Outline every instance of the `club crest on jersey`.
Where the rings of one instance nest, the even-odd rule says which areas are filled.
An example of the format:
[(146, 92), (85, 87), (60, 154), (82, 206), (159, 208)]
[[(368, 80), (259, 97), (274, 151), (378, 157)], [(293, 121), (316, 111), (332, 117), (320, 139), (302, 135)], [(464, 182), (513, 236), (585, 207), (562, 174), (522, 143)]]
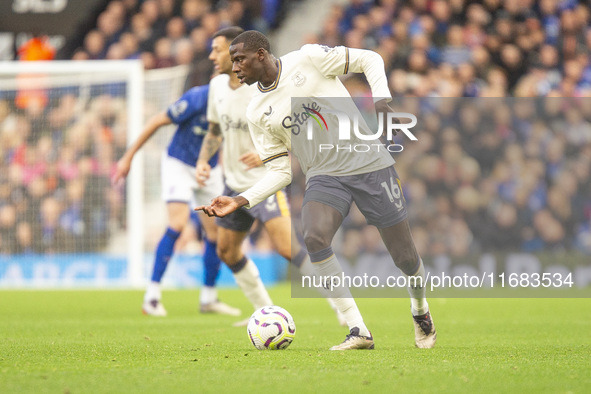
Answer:
[(170, 111), (173, 117), (177, 117), (184, 113), (185, 111), (188, 107), (188, 103), (186, 100), (182, 100), (177, 102), (171, 106)]
[(301, 72), (297, 72), (296, 74), (292, 76), (292, 80), (294, 84), (294, 86), (299, 87), (300, 87), (306, 82), (306, 78)]

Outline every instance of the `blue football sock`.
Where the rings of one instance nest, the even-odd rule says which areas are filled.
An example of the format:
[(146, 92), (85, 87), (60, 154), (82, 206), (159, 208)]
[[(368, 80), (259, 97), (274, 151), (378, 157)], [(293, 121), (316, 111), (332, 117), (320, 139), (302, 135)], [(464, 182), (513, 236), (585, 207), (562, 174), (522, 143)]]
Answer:
[(169, 261), (172, 256), (174, 248), (174, 244), (180, 235), (180, 233), (170, 228), (168, 228), (159, 243), (157, 248), (156, 253), (152, 277), (151, 280), (154, 282), (160, 282), (162, 278), (167, 267)]
[(204, 286), (214, 287), (220, 272), (221, 261), (218, 256), (216, 251), (217, 243), (205, 239), (205, 250), (203, 258), (204, 264)]

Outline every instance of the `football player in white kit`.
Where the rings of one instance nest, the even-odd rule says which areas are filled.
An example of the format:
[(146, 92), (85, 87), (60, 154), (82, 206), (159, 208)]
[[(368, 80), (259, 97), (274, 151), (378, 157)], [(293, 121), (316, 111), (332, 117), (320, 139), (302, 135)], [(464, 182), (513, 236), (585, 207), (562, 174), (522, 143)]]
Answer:
[[(334, 150), (328, 152), (317, 149), (322, 144), (340, 145), (339, 134), (327, 130), (339, 130), (338, 117), (325, 114), (327, 125), (326, 132), (309, 134), (300, 130), (295, 119), (302, 119), (301, 113), (293, 113), (291, 98), (308, 98), (303, 111), (314, 108), (320, 111), (331, 109), (331, 97), (343, 98), (346, 103), (337, 110), (362, 118), (348, 92), (337, 76), (351, 72), (364, 73), (371, 87), (377, 112), (385, 115), (393, 111), (388, 104), (391, 99), (382, 58), (373, 51), (341, 47), (330, 48), (318, 45), (307, 45), (278, 59), (271, 54), (268, 39), (257, 31), (248, 31), (235, 38), (230, 47), (233, 69), (242, 84), (256, 85), (258, 91), (247, 109), (247, 117), (254, 144), (267, 169), (265, 176), (251, 188), (233, 197), (219, 196), (208, 206), (197, 207), (209, 215), (222, 217), (242, 207), (253, 207), (291, 182), (291, 170), (288, 151), (292, 151), (298, 159), (307, 181), (302, 210), (304, 239), (317, 275), (324, 277), (341, 276), (342, 270), (331, 248), (332, 240), (354, 200), (369, 223), (377, 227), (386, 246), (396, 265), (405, 275), (424, 278), (424, 266), (414, 244), (407, 219), (406, 204), (400, 188), (393, 160), (383, 145), (374, 143), (370, 151), (341, 154)], [(344, 316), (350, 331), (345, 340), (330, 350), (374, 349), (374, 341), (348, 288), (341, 288), (331, 294), (338, 309)], [(415, 345), (420, 348), (433, 348), (436, 340), (436, 332), (425, 296), (425, 283), (419, 281), (408, 287), (415, 330)], [(365, 142), (355, 135), (347, 142), (352, 145)], [(365, 134), (374, 134), (366, 129)]]
[[(227, 196), (235, 196), (251, 187), (264, 177), (267, 171), (260, 158), (252, 141), (246, 116), (246, 109), (257, 90), (255, 86), (242, 85), (232, 71), (232, 64), (229, 53), (229, 46), (232, 40), (242, 33), (243, 29), (239, 27), (227, 27), (213, 34), (212, 49), (209, 57), (219, 75), (211, 80), (209, 93), (207, 115), (209, 130), (204, 139), (199, 156), (196, 169), (197, 181), (202, 184), (209, 180), (211, 168), (209, 160), (223, 147), (223, 167), (225, 178), (225, 189), (223, 194)], [(255, 220), (259, 220), (264, 226), (275, 248), (281, 256), (287, 259), (298, 268), (303, 275), (314, 275), (307, 252), (301, 246), (296, 236), (292, 237), (290, 211), (285, 189), (280, 189), (266, 197), (264, 202), (248, 210), (242, 209), (217, 220), (218, 228), (218, 255), (231, 269), (238, 284), (255, 309), (273, 304), (260, 278), (257, 266), (242, 252), (242, 244)], [(248, 319), (235, 324), (244, 325), (248, 324)]]
[[(183, 229), (190, 221), (191, 208), (199, 203), (208, 201), (223, 190), (223, 177), (221, 167), (217, 165), (217, 157), (210, 157), (210, 164), (213, 168), (211, 177), (206, 185), (198, 185), (194, 177), (195, 168), (197, 157), (207, 129), (206, 115), (209, 86), (205, 85), (190, 89), (166, 110), (153, 115), (146, 124), (141, 134), (131, 145), (117, 164), (113, 179), (114, 184), (122, 181), (129, 173), (134, 156), (153, 135), (165, 125), (176, 124), (176, 130), (166, 150), (163, 154), (161, 163), (162, 197), (166, 203), (168, 215), (168, 227), (156, 247), (152, 275), (144, 296), (142, 310), (144, 314), (155, 316), (166, 316), (167, 312), (162, 303), (161, 281), (167, 269), (170, 260), (174, 252), (174, 247)], [(216, 253), (217, 228), (214, 220), (202, 214), (201, 223), (205, 232), (204, 242), (205, 248), (203, 257), (204, 267), (204, 284), (200, 293), (200, 313), (218, 313), (239, 316), (241, 311), (218, 300), (215, 284), (218, 278), (221, 263)]]

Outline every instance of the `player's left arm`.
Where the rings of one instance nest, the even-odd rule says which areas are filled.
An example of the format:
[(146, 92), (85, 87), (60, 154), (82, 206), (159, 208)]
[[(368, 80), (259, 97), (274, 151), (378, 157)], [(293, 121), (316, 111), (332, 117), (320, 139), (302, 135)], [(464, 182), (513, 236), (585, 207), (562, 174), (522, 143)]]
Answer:
[(116, 185), (120, 183), (128, 174), (130, 170), (132, 161), (135, 155), (144, 145), (161, 127), (172, 123), (173, 122), (164, 110), (163, 111), (154, 115), (149, 119), (141, 133), (138, 137), (126, 151), (119, 161), (117, 163), (115, 172), (112, 178), (112, 183)]
[(371, 88), (373, 97), (376, 102), (383, 99), (391, 100), (391, 96), (385, 72), (385, 66), (382, 57), (374, 51), (362, 49), (343, 47), (345, 46), (330, 47), (312, 44), (302, 46), (302, 51), (304, 51), (318, 70), (326, 77), (334, 77), (352, 72), (365, 74), (367, 80)]
[[(344, 75), (350, 72), (364, 74), (371, 88), (377, 114), (394, 112), (389, 103), (392, 99), (386, 75), (384, 62), (381, 56), (374, 51), (362, 49), (343, 47), (345, 46), (330, 47), (312, 44), (306, 45), (301, 49), (307, 53), (315, 67), (326, 77), (335, 77), (340, 75)], [(394, 133), (398, 132), (394, 129)]]

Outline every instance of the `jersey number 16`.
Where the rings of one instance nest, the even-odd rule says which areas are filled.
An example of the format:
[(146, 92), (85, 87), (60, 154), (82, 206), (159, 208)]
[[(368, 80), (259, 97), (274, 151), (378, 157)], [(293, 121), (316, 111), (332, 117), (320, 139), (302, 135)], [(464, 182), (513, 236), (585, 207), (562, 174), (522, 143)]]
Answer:
[(403, 207), (403, 197), (401, 189), (399, 184), (399, 180), (394, 181), (394, 177), (390, 177), (390, 185), (387, 184), (387, 182), (382, 182), (381, 185), (385, 190), (391, 202), (394, 203), (395, 207), (400, 211)]

